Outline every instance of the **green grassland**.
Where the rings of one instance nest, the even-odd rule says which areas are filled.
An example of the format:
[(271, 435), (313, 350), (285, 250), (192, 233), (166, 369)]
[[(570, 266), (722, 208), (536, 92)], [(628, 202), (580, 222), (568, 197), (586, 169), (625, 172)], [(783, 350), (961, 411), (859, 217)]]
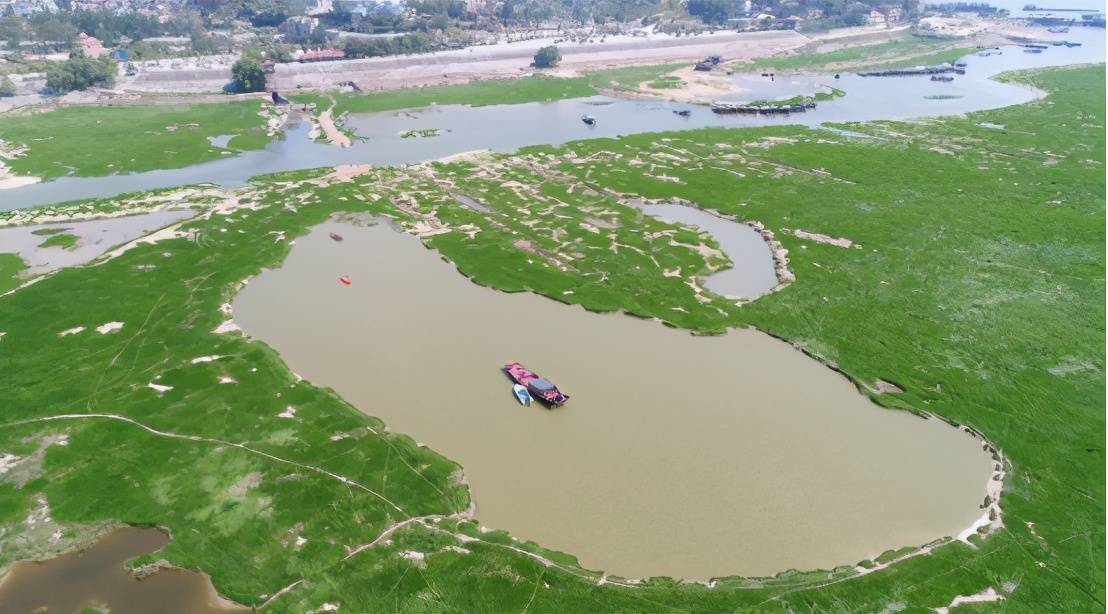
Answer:
[(18, 286), (21, 282), (19, 274), (26, 269), (26, 265), (17, 254), (7, 253), (0, 253), (0, 293), (6, 292)]
[(333, 95), (305, 94), (293, 96), (295, 102), (315, 102), (320, 109), (329, 108), (331, 98), (335, 103), (333, 114), (336, 118), (345, 113), (367, 113), (428, 106), (432, 104), (467, 104), (475, 106), (483, 106), (497, 104), (513, 104), (587, 96), (595, 93), (584, 78), (573, 78), (569, 79), (541, 76), (534, 76), (516, 79), (477, 81), (466, 84), (422, 87), (382, 92), (337, 94)]
[(612, 91), (634, 91), (641, 82), (657, 79), (684, 64), (672, 64), (633, 67), (592, 71), (580, 77), (563, 78), (538, 75), (514, 79), (497, 79), (454, 85), (430, 86), (381, 92), (336, 94), (332, 95), (308, 94), (295, 95), (291, 98), (297, 102), (314, 103), (321, 109), (327, 109), (334, 100), (333, 116), (338, 117), (345, 113), (365, 113), (424, 107), (429, 105), (462, 104), (474, 106), (550, 101), (595, 95), (599, 90)]
[[(48, 502), (52, 524), (73, 529), (111, 520), (170, 528), (174, 540), (154, 557), (209, 572), (222, 595), (251, 606), (300, 581), (265, 609), (302, 613), (332, 602), (345, 611), (924, 611), (991, 587), (1003, 593), (1003, 608), (1019, 611), (1100, 611), (1105, 600), (1104, 314), (1105, 304), (1104, 66), (1025, 73), (1013, 77), (1052, 93), (1028, 105), (926, 122), (849, 125), (885, 139), (852, 139), (799, 127), (692, 131), (584, 141), (451, 164), (373, 169), (347, 182), (328, 182), (326, 169), (265, 176), (235, 194), (242, 208), (182, 224), (193, 236), (137, 247), (98, 266), (66, 269), (0, 300), (0, 394), (5, 400), (0, 451), (28, 457), (45, 436), (66, 433), (68, 444), (47, 446), (35, 471), (0, 475), (0, 513), (5, 545), (19, 544), (30, 530), (19, 520)], [(281, 262), (295, 236), (342, 210), (390, 216), (408, 227), (431, 221), (456, 230), (425, 239), (477, 283), (508, 291), (531, 291), (598, 311), (623, 311), (705, 334), (749, 324), (790, 341), (860, 382), (896, 381), (906, 392), (872, 397), (887, 406), (935, 414), (977, 428), (1006, 453), (1012, 467), (1002, 500), (1006, 528), (971, 546), (957, 542), (860, 577), (848, 567), (758, 579), (722, 578), (712, 587), (660, 577), (630, 585), (579, 567), (573, 557), (493, 531), (485, 533), (462, 515), (470, 501), (455, 464), (361, 413), (331, 392), (295, 378), (268, 346), (237, 335), (213, 333), (241, 281)], [(693, 248), (705, 235), (642, 215), (621, 203), (626, 197), (677, 198), (768, 226), (788, 250), (795, 283), (746, 305), (696, 292), (686, 281), (723, 264)], [(847, 249), (798, 239), (794, 228), (850, 239), (863, 248)], [(347, 558), (349, 549), (375, 541), (390, 524), (427, 515), (374, 546)], [(455, 202), (453, 193), (464, 193), (494, 210), (485, 215)], [(126, 325), (104, 336), (90, 328), (113, 320)], [(25, 550), (0, 548), (0, 566)], [(521, 232), (535, 245), (528, 253), (514, 245)], [(186, 201), (203, 210), (212, 205), (211, 195)], [(91, 329), (62, 338), (56, 333), (76, 325)], [(406, 550), (427, 553), (421, 561), (400, 556)], [(1005, 132), (981, 127), (980, 122), (1004, 124)], [(292, 405), (295, 419), (277, 417)]]
[(739, 67), (745, 70), (802, 70), (817, 71), (848, 67), (855, 70), (866, 69), (904, 67), (927, 64), (936, 64), (954, 61), (974, 51), (974, 47), (966, 46), (961, 39), (947, 39), (931, 37), (909, 37), (878, 44), (846, 48), (824, 53), (788, 53), (755, 60)]
[(269, 141), (265, 129), (265, 119), (258, 115), (260, 107), (258, 100), (236, 102), (183, 105), (147, 105), (62, 107), (44, 112), (27, 112), (0, 116), (0, 139), (10, 144), (27, 146), (27, 154), (5, 162), (17, 174), (53, 178), (69, 175), (94, 176), (182, 167), (222, 157), (229, 151), (210, 145), (208, 137), (229, 134), (236, 135), (229, 145), (230, 149), (258, 149)]

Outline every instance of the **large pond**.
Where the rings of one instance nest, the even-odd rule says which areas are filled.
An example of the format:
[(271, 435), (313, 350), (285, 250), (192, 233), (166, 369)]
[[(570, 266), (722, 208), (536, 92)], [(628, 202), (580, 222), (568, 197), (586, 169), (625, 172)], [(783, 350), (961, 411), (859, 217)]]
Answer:
[[(233, 302), (235, 320), (246, 333), (276, 347), (291, 369), (318, 385), (331, 387), (362, 410), (462, 464), (483, 524), (577, 555), (584, 566), (630, 577), (661, 575), (701, 579), (728, 574), (765, 575), (791, 568), (809, 569), (854, 563), (893, 548), (958, 534), (981, 516), (980, 504), (993, 464), (978, 440), (942, 422), (875, 406), (843, 377), (782, 342), (754, 330), (737, 330), (720, 337), (698, 337), (648, 321), (615, 314), (595, 314), (529, 293), (507, 294), (474, 285), (417, 240), (383, 225), (363, 227), (329, 221), (298, 240), (283, 265), (252, 280)], [(551, 378), (573, 398), (560, 410), (518, 406), (500, 366), (516, 359)], [(346, 236), (341, 244), (328, 238), (330, 231)], [(337, 282), (342, 274), (353, 279), (349, 287)]]
[[(845, 90), (847, 96), (821, 104), (814, 112), (786, 117), (720, 116), (701, 106), (610, 98), (601, 96), (540, 103), (478, 107), (446, 105), (406, 111), (353, 115), (346, 123), (365, 139), (346, 149), (310, 141), (306, 124), (290, 126), (284, 139), (273, 142), (263, 150), (179, 169), (100, 177), (72, 177), (4, 190), (0, 210), (196, 183), (210, 182), (225, 186), (238, 185), (259, 174), (349, 163), (397, 164), (418, 162), (476, 149), (511, 151), (530, 145), (563, 143), (573, 140), (692, 128), (754, 126), (899, 119), (956, 114), (1023, 103), (1039, 95), (1029, 88), (988, 79), (1003, 71), (1104, 60), (1104, 30), (1074, 28), (1069, 34), (1054, 36), (1084, 43), (1076, 48), (1051, 47), (1042, 54), (1026, 54), (1018, 47), (1005, 47), (1003, 54), (985, 57), (969, 56), (967, 74), (949, 83), (932, 82), (928, 77), (864, 78), (845, 73), (839, 81), (825, 75), (802, 75), (769, 80), (749, 75), (736, 76), (751, 88), (744, 98), (782, 98), (826, 84)], [(437, 129), (440, 136), (421, 138), (402, 138), (403, 131)], [(599, 124), (589, 127), (579, 121), (583, 114), (595, 115)], [(673, 110), (689, 109), (689, 117), (677, 116)]]
[(128, 527), (111, 531), (86, 550), (68, 554), (43, 562), (16, 562), (0, 580), (0, 612), (21, 613), (38, 612), (69, 613), (91, 608), (116, 614), (147, 614), (151, 612), (166, 614), (209, 614), (247, 611), (229, 604), (218, 596), (207, 577), (201, 574), (179, 569), (165, 569), (139, 579), (125, 567), (125, 562), (138, 556), (159, 550), (169, 542), (169, 535), (157, 529)]

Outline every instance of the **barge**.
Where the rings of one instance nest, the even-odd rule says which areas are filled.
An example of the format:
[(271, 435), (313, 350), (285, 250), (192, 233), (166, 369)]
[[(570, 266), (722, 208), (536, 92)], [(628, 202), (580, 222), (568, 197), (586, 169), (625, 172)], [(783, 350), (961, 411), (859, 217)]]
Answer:
[(517, 384), (525, 388), (532, 397), (550, 406), (555, 407), (561, 406), (569, 400), (569, 396), (563, 393), (550, 381), (527, 369), (518, 362), (513, 362), (503, 366), (503, 372)]

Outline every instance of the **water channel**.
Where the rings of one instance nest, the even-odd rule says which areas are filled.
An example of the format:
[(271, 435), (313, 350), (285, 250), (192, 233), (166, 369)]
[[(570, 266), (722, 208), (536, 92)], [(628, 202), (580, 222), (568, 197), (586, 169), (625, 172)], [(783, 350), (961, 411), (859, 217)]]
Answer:
[[(791, 568), (808, 569), (854, 563), (893, 548), (958, 534), (982, 515), (979, 506), (993, 464), (978, 440), (944, 423), (878, 407), (867, 400), (843, 377), (782, 342), (754, 330), (738, 330), (721, 337), (701, 337), (622, 315), (592, 313), (529, 293), (505, 294), (472, 284), (414, 238), (382, 225), (361, 228), (331, 221), (299, 239), (283, 265), (252, 280), (234, 301), (235, 320), (247, 333), (275, 347), (292, 370), (318, 385), (332, 387), (357, 407), (463, 465), (482, 523), (578, 556), (584, 566), (630, 577), (661, 575), (698, 579), (730, 574), (767, 575)], [(519, 407), (499, 366), (516, 360), (552, 378), (573, 400), (558, 410)], [(340, 244), (328, 238), (330, 231), (346, 236)], [(340, 274), (352, 278), (350, 287), (337, 283)]]
[[(784, 117), (720, 116), (706, 107), (598, 96), (541, 103), (477, 107), (446, 105), (409, 110), (353, 115), (345, 123), (364, 139), (345, 149), (309, 140), (309, 127), (303, 123), (289, 127), (284, 137), (269, 144), (265, 149), (183, 168), (99, 177), (70, 177), (4, 190), (1, 210), (197, 183), (236, 186), (259, 174), (352, 163), (393, 164), (414, 163), (477, 149), (512, 151), (528, 145), (559, 144), (574, 140), (683, 129), (798, 124), (816, 126), (822, 123), (904, 119), (965, 113), (1027, 102), (1039, 95), (1028, 87), (994, 81), (988, 78), (1004, 71), (1087, 62), (1103, 62), (1105, 51), (1103, 30), (1074, 27), (1069, 34), (1053, 36), (1083, 43), (1077, 48), (1051, 47), (1041, 54), (1026, 54), (1017, 46), (1004, 47), (1003, 55), (967, 56), (967, 74), (949, 83), (933, 83), (928, 77), (864, 78), (845, 73), (838, 81), (827, 75), (795, 75), (770, 81), (747, 74), (735, 78), (758, 87), (750, 91), (749, 98), (781, 98), (825, 83), (845, 91), (847, 96), (823, 103), (812, 112)], [(424, 138), (401, 138), (402, 131), (437, 129), (440, 136)], [(596, 116), (599, 124), (587, 127), (579, 120), (585, 113)], [(676, 116), (673, 110), (689, 109), (689, 117)]]

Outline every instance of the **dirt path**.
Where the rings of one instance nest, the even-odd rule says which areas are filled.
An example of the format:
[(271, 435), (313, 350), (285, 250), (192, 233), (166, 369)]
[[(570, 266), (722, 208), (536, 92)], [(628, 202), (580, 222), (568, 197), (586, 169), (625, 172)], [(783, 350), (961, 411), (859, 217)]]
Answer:
[(319, 114), (318, 119), (319, 125), (330, 143), (343, 147), (348, 147), (352, 144), (349, 137), (336, 127), (332, 114), (335, 104), (333, 100), (331, 107)]

